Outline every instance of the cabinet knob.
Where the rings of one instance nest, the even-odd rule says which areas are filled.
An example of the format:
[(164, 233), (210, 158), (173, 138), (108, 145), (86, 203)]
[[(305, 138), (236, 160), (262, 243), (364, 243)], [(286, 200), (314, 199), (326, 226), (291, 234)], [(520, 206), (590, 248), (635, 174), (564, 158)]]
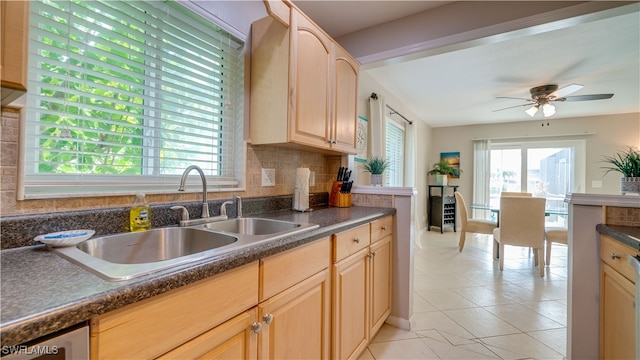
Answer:
[(382, 231), (387, 231), (387, 226), (382, 226)]
[(611, 252), (610, 255), (611, 259), (620, 259), (620, 255), (618, 255), (613, 252)]
[(375, 250), (374, 252), (371, 253), (372, 256), (375, 256), (376, 254)]
[(360, 240), (359, 238), (355, 238), (354, 241), (356, 244), (359, 244)]
[(253, 322), (251, 325), (251, 331), (256, 334), (257, 334), (261, 331), (262, 325), (262, 324), (257, 322)]
[(266, 325), (270, 325), (270, 324), (273, 320), (273, 315), (269, 313), (270, 314), (267, 314), (263, 315), (263, 321)]

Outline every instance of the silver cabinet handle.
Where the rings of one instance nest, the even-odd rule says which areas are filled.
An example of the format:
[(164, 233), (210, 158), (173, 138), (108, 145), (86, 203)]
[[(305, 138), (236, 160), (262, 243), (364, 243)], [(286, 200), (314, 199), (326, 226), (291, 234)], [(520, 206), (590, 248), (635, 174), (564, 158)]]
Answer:
[(251, 326), (251, 331), (256, 334), (257, 334), (261, 331), (262, 325), (262, 324), (257, 322), (253, 322)]
[(273, 315), (271, 314), (266, 314), (264, 315), (263, 316), (263, 321), (266, 325), (270, 325), (270, 324), (273, 320)]
[(359, 244), (360, 240), (359, 238), (355, 238), (354, 241), (356, 244)]
[(620, 259), (620, 255), (618, 255), (613, 252), (611, 252), (610, 255), (611, 259)]

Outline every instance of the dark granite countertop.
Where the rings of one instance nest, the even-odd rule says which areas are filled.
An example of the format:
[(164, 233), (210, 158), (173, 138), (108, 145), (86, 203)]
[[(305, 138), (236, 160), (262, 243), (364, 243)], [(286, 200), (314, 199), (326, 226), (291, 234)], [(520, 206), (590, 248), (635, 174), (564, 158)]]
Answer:
[(320, 228), (301, 234), (278, 239), (180, 267), (125, 281), (115, 282), (107, 281), (60, 257), (41, 245), (0, 251), (1, 275), (0, 302), (2, 307), (0, 316), (1, 340), (3, 346), (17, 345), (86, 321), (96, 316), (194, 282), (265, 257), (368, 222), (395, 213), (394, 208), (356, 207), (347, 208), (326, 208), (304, 213), (285, 210), (259, 215), (260, 217), (318, 224)]
[(601, 224), (596, 225), (596, 230), (601, 234), (607, 235), (614, 239), (619, 241), (637, 250), (640, 250), (640, 227), (628, 226), (620, 226)]

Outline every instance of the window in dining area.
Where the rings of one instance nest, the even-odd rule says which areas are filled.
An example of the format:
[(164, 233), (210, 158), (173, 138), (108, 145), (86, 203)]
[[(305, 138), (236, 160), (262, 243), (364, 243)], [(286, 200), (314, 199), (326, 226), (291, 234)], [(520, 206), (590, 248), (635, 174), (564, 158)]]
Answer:
[(546, 208), (551, 214), (545, 218), (547, 225), (558, 226), (567, 226), (567, 215), (555, 214), (553, 212), (566, 212), (567, 204), (563, 201), (566, 195), (584, 187), (585, 172), (584, 168), (585, 144), (584, 140), (571, 140), (569, 141), (539, 141), (520, 143), (492, 143), (490, 154), (490, 182), (489, 197), (491, 206), (499, 206), (500, 193), (504, 191), (525, 192), (531, 192), (533, 196), (546, 198)]

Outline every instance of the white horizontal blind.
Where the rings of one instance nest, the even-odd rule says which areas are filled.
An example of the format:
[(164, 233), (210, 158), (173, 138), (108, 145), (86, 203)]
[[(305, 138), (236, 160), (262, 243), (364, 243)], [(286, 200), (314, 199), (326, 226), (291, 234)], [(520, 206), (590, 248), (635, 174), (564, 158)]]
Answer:
[(402, 124), (396, 122), (389, 118), (386, 118), (386, 159), (390, 164), (385, 173), (386, 186), (404, 186), (403, 182), (404, 166), (404, 144), (405, 130)]
[(28, 106), (25, 140), (24, 173), (25, 196), (55, 192), (66, 193), (113, 193), (113, 184), (128, 185), (130, 190), (175, 190), (183, 170), (190, 165), (200, 165), (210, 182), (218, 187), (238, 187), (242, 176), (244, 153), (242, 131), (244, 44), (224, 31), (173, 2), (159, 1), (74, 1), (32, 1), (30, 22)]

